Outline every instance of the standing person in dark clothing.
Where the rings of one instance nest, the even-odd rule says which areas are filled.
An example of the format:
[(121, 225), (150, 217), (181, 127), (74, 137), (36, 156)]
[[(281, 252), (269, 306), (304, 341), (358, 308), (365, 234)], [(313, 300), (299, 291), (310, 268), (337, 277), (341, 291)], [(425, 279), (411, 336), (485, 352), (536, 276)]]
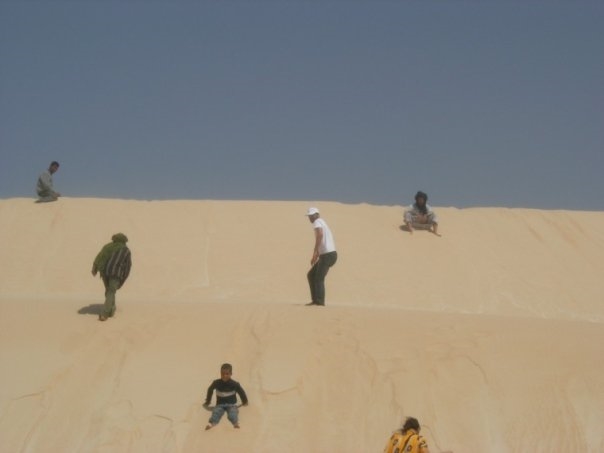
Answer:
[(103, 310), (99, 317), (99, 321), (104, 321), (108, 318), (113, 316), (116, 310), (115, 299), (115, 294), (128, 278), (131, 268), (131, 253), (129, 249), (126, 245), (128, 239), (123, 233), (117, 233), (112, 236), (112, 242), (106, 244), (95, 258), (92, 269), (92, 275), (95, 276), (99, 272), (105, 287), (105, 302)]
[(325, 286), (324, 281), (329, 269), (337, 262), (337, 254), (334, 239), (331, 231), (326, 222), (320, 218), (319, 210), (311, 206), (306, 214), (313, 226), (315, 237), (313, 253), (311, 260), (311, 269), (307, 274), (312, 300), (308, 305), (325, 306)]
[(39, 198), (38, 203), (55, 201), (62, 195), (54, 190), (53, 185), (52, 175), (58, 171), (59, 167), (59, 162), (53, 161), (49, 166), (48, 170), (41, 173), (38, 179), (36, 187), (36, 191)]
[(210, 404), (214, 390), (216, 390), (216, 405), (213, 409), (208, 424), (205, 429), (209, 430), (218, 423), (226, 411), (228, 420), (233, 424), (234, 428), (240, 428), (238, 420), (237, 394), (240, 398), (243, 406), (247, 406), (248, 400), (245, 392), (239, 383), (231, 379), (232, 373), (232, 365), (228, 363), (224, 363), (221, 367), (221, 378), (213, 381), (207, 391), (206, 399), (203, 406), (208, 409)]

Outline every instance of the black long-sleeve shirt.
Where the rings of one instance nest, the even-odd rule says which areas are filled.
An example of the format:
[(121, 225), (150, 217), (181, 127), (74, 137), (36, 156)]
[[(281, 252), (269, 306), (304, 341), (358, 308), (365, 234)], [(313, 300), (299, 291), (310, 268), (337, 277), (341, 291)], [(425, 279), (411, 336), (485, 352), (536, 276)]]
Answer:
[(209, 405), (211, 400), (213, 391), (216, 390), (217, 401), (216, 405), (225, 404), (237, 404), (237, 394), (240, 398), (243, 405), (247, 404), (248, 400), (245, 392), (239, 383), (231, 379), (225, 382), (221, 379), (217, 379), (212, 382), (207, 391), (206, 399), (204, 404)]

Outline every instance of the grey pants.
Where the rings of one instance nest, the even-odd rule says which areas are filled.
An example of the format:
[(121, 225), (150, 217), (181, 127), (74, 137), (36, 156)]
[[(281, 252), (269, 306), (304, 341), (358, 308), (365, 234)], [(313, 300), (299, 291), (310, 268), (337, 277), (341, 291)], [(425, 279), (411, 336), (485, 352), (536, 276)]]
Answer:
[(43, 192), (38, 192), (39, 199), (37, 201), (38, 203), (49, 202), (57, 201), (59, 199), (58, 198), (54, 192), (49, 191), (45, 191)]

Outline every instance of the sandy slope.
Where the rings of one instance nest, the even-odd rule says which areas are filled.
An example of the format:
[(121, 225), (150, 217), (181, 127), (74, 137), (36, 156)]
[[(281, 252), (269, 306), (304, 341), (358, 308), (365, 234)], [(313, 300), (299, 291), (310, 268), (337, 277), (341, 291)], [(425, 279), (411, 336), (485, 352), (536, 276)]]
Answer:
[[(312, 249), (312, 229), (304, 215), (308, 202), (163, 201), (153, 202), (68, 198), (43, 206), (26, 199), (0, 200), (0, 436), (0, 452), (221, 452), (378, 452), (405, 415), (418, 416), (433, 452), (604, 451), (604, 281), (604, 213), (526, 210), (438, 208), (443, 236), (400, 231), (402, 207), (318, 203), (336, 238), (340, 260), (327, 277), (327, 308), (303, 307), (308, 298), (305, 276)], [(102, 299), (102, 283), (90, 275), (91, 262), (102, 245), (118, 230), (129, 235), (134, 263), (131, 278), (119, 293), (117, 317), (103, 324), (94, 315)], [(218, 376), (222, 361), (234, 363), (234, 376), (245, 388), (252, 404), (240, 411), (242, 430), (233, 430), (226, 419), (211, 432), (202, 430), (209, 414), (200, 406), (209, 382)]]

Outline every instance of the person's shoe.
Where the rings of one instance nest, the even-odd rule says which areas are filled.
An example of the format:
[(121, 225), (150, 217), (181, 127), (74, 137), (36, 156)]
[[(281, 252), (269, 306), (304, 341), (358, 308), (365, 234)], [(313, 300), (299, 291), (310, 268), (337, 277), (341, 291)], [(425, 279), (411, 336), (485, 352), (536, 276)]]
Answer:
[(106, 321), (108, 319), (107, 316), (106, 316), (102, 314), (100, 314), (99, 317), (99, 321)]
[(235, 424), (232, 426), (236, 429), (240, 429), (240, 428), (239, 424)]
[(205, 430), (208, 430), (212, 428), (213, 426), (212, 424), (208, 424), (207, 426), (206, 424)]
[(318, 305), (314, 302), (309, 302), (311, 303), (304, 304), (307, 306)]

